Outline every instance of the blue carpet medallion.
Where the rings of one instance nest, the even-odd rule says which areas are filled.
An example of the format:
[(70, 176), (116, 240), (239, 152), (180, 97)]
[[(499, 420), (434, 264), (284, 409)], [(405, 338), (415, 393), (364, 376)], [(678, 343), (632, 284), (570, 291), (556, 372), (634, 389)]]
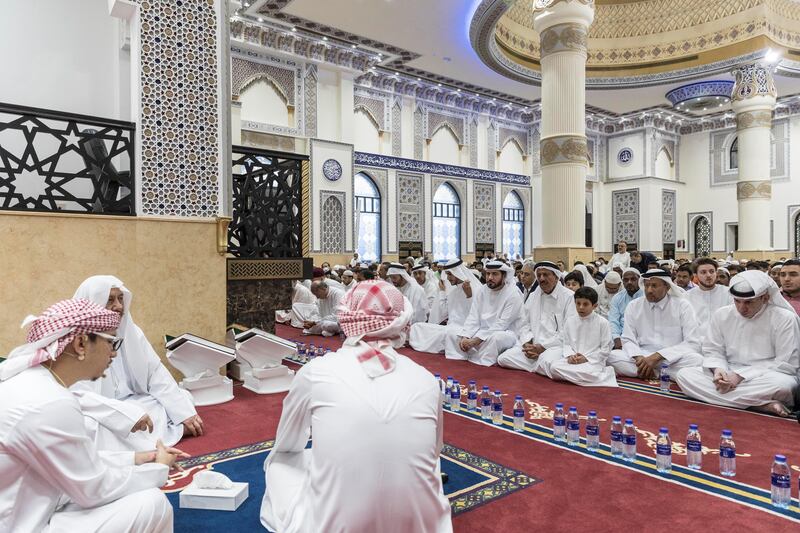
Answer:
[[(263, 463), (275, 441), (265, 441), (253, 444), (194, 457), (181, 463), (185, 471), (172, 477), (165, 490), (174, 510), (175, 533), (204, 531), (247, 532), (263, 530), (259, 517), (261, 502), (265, 489)], [(450, 501), (453, 516), (457, 515), (534, 484), (539, 480), (458, 448), (445, 444), (442, 451), (442, 469), (450, 478), (443, 488)], [(225, 474), (234, 481), (249, 482), (249, 498), (234, 512), (187, 509), (180, 509), (178, 502), (180, 490), (190, 483), (193, 474), (206, 468)]]

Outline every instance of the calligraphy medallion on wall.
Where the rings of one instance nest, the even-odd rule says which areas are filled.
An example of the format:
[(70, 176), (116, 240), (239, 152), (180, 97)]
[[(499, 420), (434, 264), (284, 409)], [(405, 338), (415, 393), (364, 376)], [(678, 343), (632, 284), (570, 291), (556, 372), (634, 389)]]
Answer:
[(333, 159), (327, 159), (323, 164), (322, 168), (324, 177), (331, 181), (336, 181), (340, 179), (342, 175), (342, 166), (337, 160)]
[(625, 165), (630, 164), (633, 158), (633, 151), (629, 148), (622, 148), (617, 155), (617, 159), (620, 164)]

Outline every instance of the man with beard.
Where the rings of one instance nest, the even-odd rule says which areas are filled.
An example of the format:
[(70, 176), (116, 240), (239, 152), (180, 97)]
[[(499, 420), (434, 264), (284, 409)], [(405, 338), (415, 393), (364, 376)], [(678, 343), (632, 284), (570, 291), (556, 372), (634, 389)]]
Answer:
[(517, 324), (522, 312), (522, 297), (515, 285), (513, 268), (498, 261), (486, 262), (484, 273), (487, 283), (480, 287), (472, 288), (473, 299), (469, 314), (463, 328), (460, 332), (448, 334), (446, 343), (445, 356), (450, 359), (461, 359), (485, 366), (491, 366), (497, 362), (498, 354), (512, 347), (517, 341)]
[(391, 263), (387, 271), (388, 281), (394, 285), (409, 301), (413, 308), (411, 323), (426, 322), (428, 316), (429, 310), (425, 293), (421, 286), (414, 280), (403, 265), (399, 263)]
[(687, 292), (686, 298), (694, 309), (697, 319), (701, 338), (705, 336), (710, 318), (719, 309), (734, 302), (726, 286), (716, 284), (718, 264), (711, 258), (701, 258), (696, 261), (696, 273), (699, 284), (692, 290)]
[(621, 339), (624, 326), (624, 318), (627, 307), (632, 301), (644, 295), (639, 285), (640, 274), (638, 270), (632, 267), (624, 268), (621, 278), (624, 291), (620, 291), (613, 297), (610, 305), (608, 318), (610, 326), (614, 350), (622, 350), (622, 343)]

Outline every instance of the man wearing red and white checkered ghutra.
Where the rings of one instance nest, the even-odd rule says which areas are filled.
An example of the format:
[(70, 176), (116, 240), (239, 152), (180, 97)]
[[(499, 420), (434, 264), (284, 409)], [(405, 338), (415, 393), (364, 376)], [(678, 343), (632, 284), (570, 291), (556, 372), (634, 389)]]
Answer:
[[(341, 350), (312, 361), (299, 371), (284, 402), (275, 445), (265, 464), (267, 487), (261, 510), (261, 522), (269, 530), (283, 532), (320, 531), (452, 532), (449, 503), (443, 492), (439, 470), (439, 456), (442, 445), (442, 411), (438, 384), (430, 372), (394, 350), (405, 343), (412, 308), (407, 299), (392, 285), (380, 280), (367, 280), (360, 283), (345, 295), (337, 318), (347, 338)], [(314, 440), (311, 449), (305, 449), (313, 429)], [(386, 505), (387, 500), (403, 505)]]
[(57, 303), (40, 315), (26, 318), (22, 326), (31, 325), (25, 344), (14, 350), (0, 367), (0, 485), (0, 531), (159, 531), (172, 531), (172, 508), (159, 488), (166, 483), (169, 470), (181, 452), (159, 444), (154, 451), (118, 453), (98, 452), (86, 431), (80, 405), (68, 388), (77, 381), (99, 379), (107, 369), (124, 339), (118, 337), (119, 314), (84, 299), (72, 299)]

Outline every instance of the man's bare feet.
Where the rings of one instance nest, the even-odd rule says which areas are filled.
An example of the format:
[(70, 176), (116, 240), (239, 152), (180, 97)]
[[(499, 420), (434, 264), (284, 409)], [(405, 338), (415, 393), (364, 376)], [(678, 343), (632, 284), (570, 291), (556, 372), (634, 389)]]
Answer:
[(770, 414), (776, 415), (782, 417), (787, 417), (790, 415), (790, 411), (780, 402), (774, 401), (767, 404), (761, 406), (753, 407), (753, 410)]

